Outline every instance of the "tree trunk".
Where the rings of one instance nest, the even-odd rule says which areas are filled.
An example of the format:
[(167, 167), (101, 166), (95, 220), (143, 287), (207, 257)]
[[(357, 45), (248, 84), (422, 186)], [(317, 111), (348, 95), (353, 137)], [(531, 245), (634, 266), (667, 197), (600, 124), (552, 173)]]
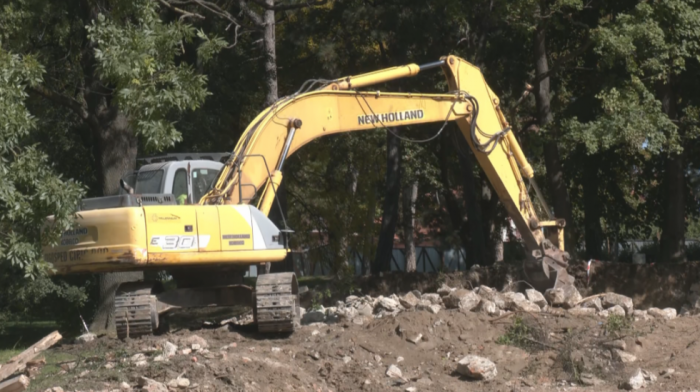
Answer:
[[(685, 238), (685, 172), (684, 158), (685, 152), (677, 153), (669, 152), (666, 158), (663, 182), (665, 193), (665, 209), (662, 221), (662, 231), (660, 243), (660, 262), (680, 262), (685, 261), (685, 254), (684, 250)], [(661, 99), (663, 110), (671, 120), (677, 120), (677, 114), (675, 98), (670, 78), (658, 87), (658, 93)]]
[[(93, 122), (100, 126), (93, 127), (95, 141), (95, 161), (98, 167), (98, 176), (104, 196), (119, 194), (119, 178), (134, 171), (137, 149), (137, 141), (130, 128), (127, 118), (114, 107), (105, 105), (98, 109)], [(100, 275), (100, 296), (97, 309), (91, 324), (91, 332), (99, 334), (113, 332), (115, 328), (114, 319), (114, 295), (120, 283), (143, 280), (143, 272), (136, 272), (106, 273)]]
[(416, 253), (414, 237), (414, 226), (416, 207), (416, 203), (418, 191), (418, 184), (417, 180), (412, 180), (404, 189), (403, 196), (404, 234), (405, 254), (406, 272), (415, 272), (417, 267), (416, 262)]
[[(278, 98), (278, 82), (277, 75), (275, 27), (276, 29), (275, 16), (275, 10), (265, 10), (263, 16), (264, 27), (263, 38), (263, 43), (265, 62), (264, 61), (265, 73), (265, 79), (267, 90), (265, 101), (265, 107), (271, 106)], [(274, 6), (274, 0), (264, 0), (270, 6)]]
[(486, 265), (486, 242), (483, 233), (483, 227), (482, 212), (476, 185), (476, 179), (473, 172), (474, 168), (474, 162), (471, 155), (469, 147), (464, 139), (460, 137), (458, 142), (461, 146), (459, 155), (459, 159), (463, 182), (463, 196), (467, 219), (470, 237), (470, 245), (471, 255), (467, 255), (465, 263), (467, 269), (476, 264), (482, 265)]
[(583, 190), (584, 204), (585, 244), (587, 258), (602, 259), (603, 254), (601, 248), (603, 239), (603, 235), (600, 220), (602, 212), (601, 210), (602, 206), (598, 194), (598, 164), (599, 156), (594, 155), (585, 157), (584, 176)]
[[(138, 144), (128, 119), (111, 100), (111, 90), (104, 86), (96, 72), (96, 66), (94, 56), (94, 44), (88, 42), (82, 65), (86, 78), (84, 94), (88, 114), (85, 120), (92, 131), (94, 142), (93, 154), (97, 169), (98, 180), (103, 196), (117, 195), (120, 187), (119, 180), (125, 175), (133, 172), (135, 168)], [(115, 331), (114, 313), (114, 295), (120, 283), (143, 280), (143, 271), (120, 273), (105, 273), (100, 275), (100, 296), (97, 309), (91, 324), (91, 332), (98, 334), (105, 333), (111, 333)], [(95, 6), (88, 11), (91, 18), (95, 18), (98, 11)]]
[[(391, 131), (387, 131), (387, 165), (386, 169), (385, 198), (383, 208), (382, 221), (373, 268), (373, 273), (377, 274), (382, 271), (389, 271), (393, 249), (393, 245), (396, 226), (398, 218), (400, 199), (401, 156), (400, 151), (400, 140)], [(395, 128), (391, 129), (395, 132)]]
[[(544, 155), (547, 174), (547, 180), (553, 201), (554, 213), (556, 217), (565, 219), (568, 223), (572, 223), (571, 204), (565, 182), (559, 149), (556, 140), (556, 134), (550, 129), (551, 136), (544, 146)], [(538, 122), (541, 128), (544, 128), (554, 120), (551, 109), (550, 84), (550, 77), (544, 77), (535, 88), (535, 96), (538, 114)], [(544, 26), (538, 25), (535, 35), (535, 44), (534, 48), (536, 75), (542, 75), (549, 71), (546, 47), (546, 35)], [(571, 249), (575, 235), (569, 228), (567, 232), (567, 248)], [(547, 13), (543, 10), (543, 14)]]
[(440, 178), (442, 185), (442, 194), (445, 201), (447, 212), (453, 231), (457, 232), (462, 246), (466, 255), (470, 253), (471, 246), (469, 241), (468, 218), (463, 212), (459, 202), (453, 192), (453, 188), (450, 177), (450, 166), (449, 157), (453, 152), (450, 147), (449, 134), (447, 131), (440, 138), (440, 150), (436, 152), (440, 167)]

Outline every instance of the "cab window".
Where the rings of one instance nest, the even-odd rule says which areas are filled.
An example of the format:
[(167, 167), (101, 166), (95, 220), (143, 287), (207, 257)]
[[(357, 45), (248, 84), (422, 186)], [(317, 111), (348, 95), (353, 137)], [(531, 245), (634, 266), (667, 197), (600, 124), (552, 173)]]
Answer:
[(193, 195), (195, 202), (198, 202), (201, 198), (205, 194), (211, 189), (218, 176), (219, 170), (211, 169), (193, 169), (191, 174), (192, 176), (192, 181)]
[(187, 197), (188, 193), (187, 180), (187, 174), (185, 169), (178, 169), (174, 176), (172, 188), (172, 193), (179, 202), (181, 196)]

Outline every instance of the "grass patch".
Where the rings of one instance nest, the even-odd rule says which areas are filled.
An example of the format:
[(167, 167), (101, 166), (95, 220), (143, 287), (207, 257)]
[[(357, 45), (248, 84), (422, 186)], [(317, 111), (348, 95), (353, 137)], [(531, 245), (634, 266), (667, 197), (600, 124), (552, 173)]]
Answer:
[(625, 316), (615, 315), (610, 315), (607, 319), (604, 326), (607, 334), (615, 336), (620, 336), (624, 332), (631, 328), (631, 320)]
[(515, 315), (513, 324), (508, 327), (505, 334), (496, 339), (497, 344), (521, 347), (529, 343), (529, 339), (531, 339), (531, 333), (530, 329), (523, 321), (522, 317)]
[(505, 334), (497, 338), (495, 342), (498, 344), (518, 347), (530, 352), (538, 351), (547, 348), (553, 348), (547, 342), (547, 333), (535, 319), (525, 319), (519, 315), (515, 315), (512, 324), (507, 327)]

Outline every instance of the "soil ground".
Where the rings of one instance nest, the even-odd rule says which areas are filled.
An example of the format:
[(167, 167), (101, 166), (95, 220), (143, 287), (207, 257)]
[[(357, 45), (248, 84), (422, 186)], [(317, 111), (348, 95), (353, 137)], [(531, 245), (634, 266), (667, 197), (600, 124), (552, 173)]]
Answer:
[[(190, 380), (190, 386), (180, 391), (404, 391), (411, 386), (420, 391), (614, 391), (639, 367), (658, 376), (658, 380), (646, 391), (692, 391), (700, 385), (700, 316), (690, 316), (669, 320), (634, 321), (620, 317), (574, 316), (564, 311), (534, 314), (516, 314), (496, 320), (482, 313), (443, 309), (437, 314), (421, 311), (407, 311), (392, 317), (367, 320), (362, 326), (351, 322), (306, 325), (291, 335), (260, 335), (252, 323), (203, 329), (203, 321), (215, 322), (249, 311), (241, 308), (218, 308), (169, 316), (171, 330), (166, 334), (122, 341), (105, 336), (84, 345), (61, 343), (46, 352), (47, 364), (32, 382), (29, 391), (42, 391), (52, 387), (60, 387), (67, 391), (116, 390), (123, 381), (135, 387), (139, 377), (144, 376), (165, 383), (180, 376)], [(590, 286), (585, 286), (585, 269), (574, 267), (584, 295), (613, 290), (631, 296), (639, 308), (677, 306), (683, 301), (674, 291), (685, 291), (692, 281), (697, 281), (696, 267), (685, 264), (659, 271), (654, 265), (649, 267), (597, 265)], [(389, 274), (379, 278), (363, 278), (352, 282), (352, 287), (370, 295), (402, 294), (414, 288), (429, 293), (442, 283), (467, 287), (483, 284), (499, 289), (520, 279), (517, 267), (505, 267), (478, 271), (436, 275), (408, 274)], [(457, 361), (469, 353), (487, 358), (496, 364), (499, 374), (493, 381), (473, 381), (457, 375)], [(624, 340), (627, 352), (637, 357), (635, 362), (623, 363), (613, 358), (606, 344), (617, 339)], [(180, 353), (194, 334), (208, 341), (208, 352)], [(165, 341), (177, 344), (179, 353), (165, 362), (154, 361)], [(599, 386), (581, 386), (583, 372), (605, 381)], [(387, 377), (388, 365), (396, 365), (402, 372), (403, 379)], [(129, 358), (138, 353), (146, 355), (146, 366), (138, 366)], [(335, 284), (320, 280), (315, 291), (320, 292)], [(419, 333), (424, 336), (417, 345), (406, 339)], [(661, 372), (669, 368), (675, 371), (670, 377), (659, 376)], [(342, 293), (324, 299), (330, 305)], [(671, 281), (675, 284), (663, 290), (658, 287)], [(628, 283), (613, 286), (615, 280)]]
[[(135, 386), (140, 375), (165, 383), (179, 375), (190, 380), (190, 391), (403, 391), (412, 386), (421, 391), (613, 391), (639, 367), (656, 374), (668, 368), (675, 370), (671, 378), (660, 378), (648, 391), (674, 391), (691, 390), (700, 384), (700, 317), (683, 317), (668, 321), (640, 321), (618, 326), (598, 317), (545, 314), (506, 317), (495, 322), (483, 314), (444, 310), (436, 314), (420, 311), (401, 313), (395, 317), (374, 320), (363, 326), (347, 323), (306, 325), (290, 336), (263, 336), (255, 333), (252, 325), (195, 330), (183, 329), (168, 334), (124, 341), (104, 337), (83, 345), (63, 344), (52, 349), (47, 358), (49, 364), (33, 382), (30, 391), (59, 386), (66, 390), (116, 390), (123, 381)], [(498, 375), (492, 382), (470, 381), (456, 374), (456, 361), (469, 353), (491, 359), (497, 365)], [(178, 354), (165, 362), (153, 362), (154, 357), (162, 352), (157, 349), (166, 339), (184, 349), (186, 339), (194, 334), (206, 339), (209, 353)], [(610, 359), (602, 345), (620, 336), (626, 342), (627, 350), (639, 359), (634, 363), (623, 364)], [(584, 366), (606, 384), (590, 387), (577, 386), (576, 366)], [(521, 348), (502, 343), (518, 344), (511, 330), (516, 320), (531, 330)], [(401, 368), (405, 382), (389, 378), (384, 374), (391, 363)], [(128, 359), (137, 353), (145, 353), (148, 364), (139, 368)], [(424, 339), (416, 345), (405, 340), (414, 333), (423, 333)], [(104, 367), (110, 362), (116, 365), (111, 370)]]

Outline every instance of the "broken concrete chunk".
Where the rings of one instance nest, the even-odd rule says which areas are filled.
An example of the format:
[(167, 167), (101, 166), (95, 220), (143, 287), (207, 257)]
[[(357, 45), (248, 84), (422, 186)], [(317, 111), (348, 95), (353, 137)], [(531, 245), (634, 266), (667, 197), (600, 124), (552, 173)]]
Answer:
[(386, 372), (386, 375), (391, 378), (402, 378), (402, 373), (400, 369), (395, 365), (391, 364), (388, 368)]
[(442, 308), (440, 305), (435, 304), (428, 306), (428, 311), (433, 314), (438, 314), (439, 312)]
[(499, 315), (500, 311), (492, 301), (486, 299), (482, 299), (478, 307), (478, 310), (490, 316)]
[(637, 361), (637, 357), (633, 355), (618, 349), (612, 349), (611, 351), (615, 359), (623, 363), (631, 363)]
[(464, 289), (459, 289), (452, 292), (443, 299), (444, 303), (447, 308), (453, 309), (457, 308), (464, 311), (470, 311), (478, 306), (481, 299), (479, 296), (472, 291)]
[(400, 303), (403, 307), (407, 309), (411, 309), (415, 308), (418, 304), (419, 302), (419, 298), (418, 298), (411, 292), (407, 293), (407, 294), (400, 298)]
[(647, 310), (648, 314), (656, 318), (666, 320), (671, 320), (677, 317), (677, 313), (675, 308), (667, 308), (663, 309), (655, 308), (651, 308)]
[(497, 375), (497, 369), (495, 364), (491, 361), (489, 359), (473, 355), (468, 355), (459, 360), (457, 368), (458, 373), (466, 377), (479, 380), (493, 380)]
[(148, 392), (168, 392), (168, 388), (162, 383), (156, 381), (152, 379), (141, 376), (138, 381), (139, 388), (141, 386), (141, 391)]
[(441, 297), (444, 297), (457, 290), (456, 288), (452, 288), (443, 283), (439, 289), (438, 288), (437, 292)]
[(326, 316), (325, 313), (325, 309), (322, 308), (318, 310), (307, 311), (309, 312), (305, 313), (302, 319), (302, 323), (305, 324), (309, 324), (318, 322), (322, 322), (324, 321)]
[(623, 317), (627, 314), (626, 313), (623, 307), (619, 305), (616, 305), (608, 309), (606, 309), (609, 315), (615, 315)]
[(476, 292), (481, 298), (486, 299), (494, 303), (498, 309), (506, 310), (506, 304), (504, 299), (502, 295), (497, 291), (487, 286), (479, 286), (479, 288), (475, 290)]
[(197, 335), (191, 335), (181, 341), (186, 345), (190, 346), (193, 344), (199, 344), (201, 348), (209, 348), (209, 345), (207, 341)]
[(626, 350), (626, 344), (624, 340), (619, 339), (617, 340), (610, 341), (602, 343), (603, 347), (622, 350)]
[(408, 341), (415, 344), (418, 344), (421, 340), (423, 336), (421, 333), (416, 333), (418, 334), (408, 336), (406, 339)]
[(166, 341), (163, 345), (163, 354), (166, 358), (173, 357), (177, 352), (178, 347), (174, 344), (170, 342)]
[(553, 306), (558, 306), (563, 308), (568, 309), (575, 307), (582, 298), (578, 290), (573, 286), (568, 285), (562, 288), (556, 288), (547, 290), (544, 295), (548, 302)]
[(96, 339), (96, 335), (92, 333), (86, 333), (75, 338), (75, 343), (80, 344), (82, 344), (93, 341)]
[(440, 305), (442, 302), (441, 298), (439, 294), (433, 293), (426, 293), (422, 294), (421, 299), (430, 301), (432, 305), (433, 304)]
[(359, 306), (357, 308), (358, 315), (363, 316), (371, 316), (373, 313), (373, 309), (371, 305), (364, 303), (366, 304), (362, 304)]
[(585, 386), (599, 386), (604, 384), (605, 382), (591, 374), (587, 373), (582, 373), (580, 376), (581, 383)]
[(629, 297), (620, 294), (614, 293), (606, 293), (602, 298), (602, 304), (605, 309), (610, 308), (617, 305), (621, 306), (625, 311), (627, 315), (631, 315), (634, 309), (633, 300)]
[(656, 376), (651, 373), (641, 369), (642, 368), (638, 368), (633, 374), (622, 386), (624, 389), (631, 390), (635, 390), (639, 389), (644, 388), (653, 384), (657, 380)]
[(377, 308), (385, 310), (391, 312), (396, 310), (399, 306), (399, 302), (391, 298), (385, 297), (381, 297), (383, 298), (380, 298), (377, 304)]
[(590, 299), (582, 303), (581, 304), (580, 306), (584, 308), (592, 308), (596, 310), (596, 311), (600, 311), (604, 310), (600, 297), (595, 297), (597, 298)]
[(544, 298), (543, 294), (538, 291), (534, 289), (526, 289), (525, 293), (528, 300), (541, 308), (547, 305), (546, 299)]

